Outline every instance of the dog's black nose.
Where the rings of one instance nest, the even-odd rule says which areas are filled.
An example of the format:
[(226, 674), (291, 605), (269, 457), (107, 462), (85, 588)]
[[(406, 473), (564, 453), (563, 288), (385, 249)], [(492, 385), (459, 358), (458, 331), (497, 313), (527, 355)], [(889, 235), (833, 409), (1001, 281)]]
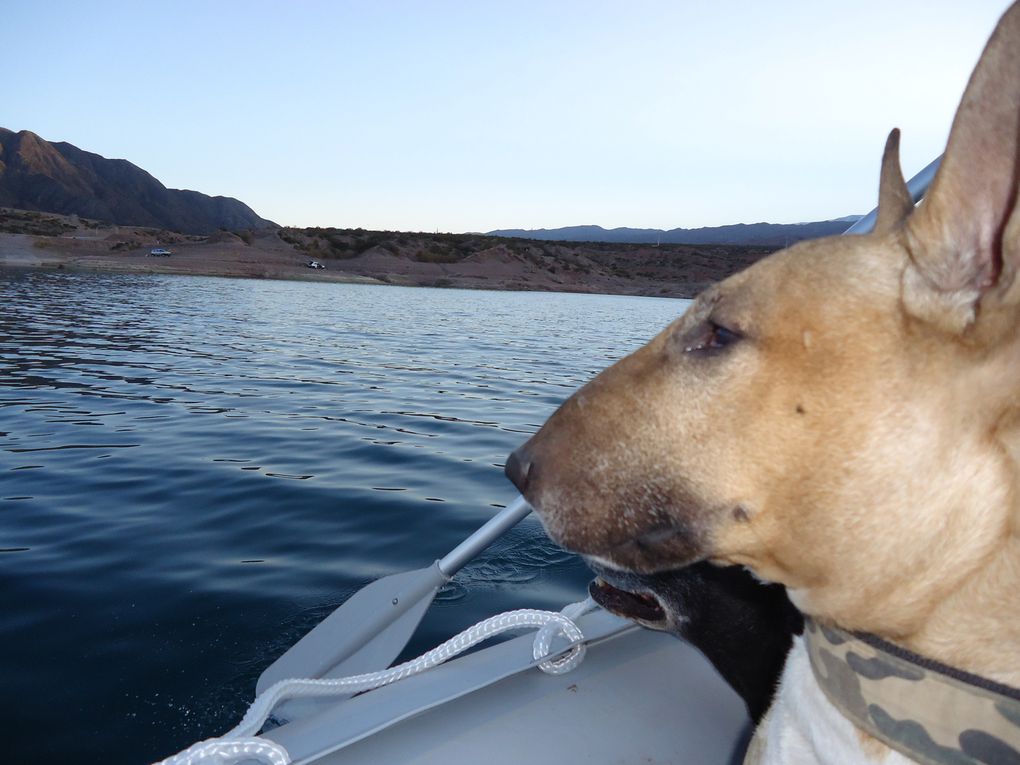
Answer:
[(507, 460), (505, 467), (505, 474), (523, 495), (527, 489), (529, 476), (532, 468), (532, 463), (526, 445), (520, 447), (511, 454)]

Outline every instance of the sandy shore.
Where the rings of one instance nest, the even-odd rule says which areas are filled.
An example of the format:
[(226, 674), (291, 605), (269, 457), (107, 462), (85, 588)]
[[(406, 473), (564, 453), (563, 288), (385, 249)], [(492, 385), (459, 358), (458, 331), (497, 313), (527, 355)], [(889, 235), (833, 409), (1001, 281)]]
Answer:
[[(554, 243), (486, 237), (481, 235), (439, 235), (353, 230), (289, 229), (231, 233), (223, 231), (208, 237), (182, 235), (154, 229), (113, 226), (47, 214), (33, 214), (41, 217), (32, 224), (50, 226), (54, 234), (0, 233), (0, 266), (133, 273), (148, 273), (482, 289), (581, 292), (690, 298), (718, 280), (754, 262), (769, 252), (766, 248), (669, 245), (612, 245), (593, 243)], [(154, 247), (172, 250), (170, 257), (151, 256)], [(310, 259), (324, 264), (324, 269), (308, 268)]]
[[(253, 246), (240, 241), (225, 241), (198, 243), (158, 244), (156, 238), (140, 247), (113, 251), (105, 238), (42, 237), (29, 235), (0, 233), (0, 266), (133, 273), (146, 273), (324, 281), (335, 282), (384, 283), (371, 277), (328, 270), (312, 270), (306, 266), (308, 258), (274, 236)], [(153, 257), (148, 252), (157, 246), (169, 249), (174, 253), (169, 257)]]

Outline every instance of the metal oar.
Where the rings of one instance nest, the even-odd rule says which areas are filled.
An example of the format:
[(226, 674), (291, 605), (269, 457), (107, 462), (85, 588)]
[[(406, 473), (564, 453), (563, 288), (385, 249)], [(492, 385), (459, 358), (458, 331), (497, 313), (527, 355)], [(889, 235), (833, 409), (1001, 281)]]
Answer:
[(256, 693), (260, 693), (277, 681), (290, 678), (319, 677), (332, 668), (330, 675), (343, 676), (373, 671), (388, 667), (404, 648), (441, 586), (447, 582), (467, 563), (530, 513), (531, 508), (523, 497), (518, 497), (444, 557), (428, 567), (383, 577), (365, 586), (316, 626), (264, 671), (257, 682)]
[[(913, 201), (916, 205), (927, 191), (941, 163), (943, 154), (938, 156), (907, 182), (907, 188)], [(844, 231), (842, 235), (865, 234), (871, 231), (874, 227), (877, 217), (878, 208), (876, 207)]]

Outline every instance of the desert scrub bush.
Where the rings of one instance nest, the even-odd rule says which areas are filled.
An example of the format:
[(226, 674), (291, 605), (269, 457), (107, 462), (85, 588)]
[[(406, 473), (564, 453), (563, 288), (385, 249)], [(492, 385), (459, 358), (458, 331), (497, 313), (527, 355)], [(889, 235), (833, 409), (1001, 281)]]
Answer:
[(458, 253), (447, 250), (429, 249), (418, 252), (414, 258), (420, 262), (433, 263), (441, 263), (446, 264), (459, 262), (462, 258)]
[(372, 248), (382, 244), (389, 238), (385, 234), (379, 233), (371, 233), (359, 237), (353, 246), (357, 253), (360, 254)]
[(59, 236), (68, 231), (74, 230), (75, 226), (67, 224), (61, 220), (37, 213), (8, 211), (0, 211), (0, 231), (7, 233), (24, 234), (44, 236)]
[(293, 246), (299, 250), (307, 252), (309, 248), (308, 240), (291, 232), (280, 231), (278, 235), (282, 241)]
[(360, 253), (353, 247), (349, 244), (332, 240), (327, 240), (329, 247), (327, 257), (332, 259), (345, 260), (357, 257)]
[(338, 259), (348, 259), (356, 257), (359, 253), (358, 249), (354, 245), (355, 239), (336, 230), (332, 230), (325, 235), (325, 240), (328, 244), (331, 253), (331, 257)]

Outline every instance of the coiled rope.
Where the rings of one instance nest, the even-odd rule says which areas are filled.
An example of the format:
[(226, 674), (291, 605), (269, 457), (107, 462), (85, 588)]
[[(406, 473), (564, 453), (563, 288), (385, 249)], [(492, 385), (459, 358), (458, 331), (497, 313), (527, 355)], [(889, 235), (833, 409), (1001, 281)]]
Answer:
[[(462, 653), (480, 642), (507, 631), (525, 628), (539, 628), (533, 643), (534, 660), (546, 659), (538, 664), (539, 669), (550, 674), (561, 674), (571, 671), (583, 660), (586, 650), (583, 634), (574, 620), (596, 607), (590, 597), (583, 601), (569, 605), (560, 612), (525, 609), (506, 612), (484, 620), (453, 637), (418, 658), (386, 670), (334, 679), (287, 679), (275, 683), (256, 698), (239, 724), (221, 737), (200, 742), (154, 765), (228, 765), (247, 759), (271, 765), (287, 765), (292, 761), (285, 747), (256, 735), (278, 704), (286, 699), (348, 695), (375, 689), (428, 670)], [(551, 643), (556, 634), (562, 634), (571, 644), (570, 649), (557, 658), (550, 658)]]

